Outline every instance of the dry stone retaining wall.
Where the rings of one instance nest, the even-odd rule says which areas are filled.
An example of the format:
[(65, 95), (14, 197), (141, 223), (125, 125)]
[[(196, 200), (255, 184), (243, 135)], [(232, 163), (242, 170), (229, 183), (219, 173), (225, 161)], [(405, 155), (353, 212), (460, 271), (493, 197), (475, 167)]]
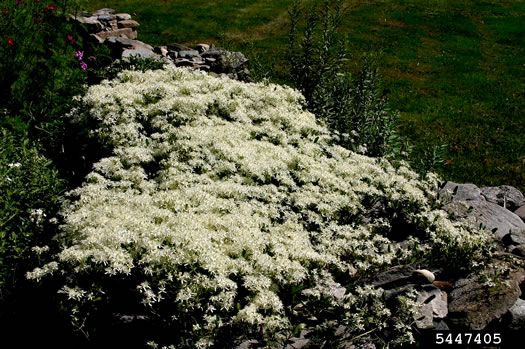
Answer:
[(72, 18), (85, 26), (88, 32), (88, 39), (98, 44), (105, 45), (110, 48), (114, 59), (125, 59), (132, 56), (143, 58), (151, 58), (181, 67), (188, 67), (208, 72), (212, 74), (225, 74), (232, 78), (244, 81), (252, 81), (250, 72), (248, 68), (248, 59), (240, 52), (231, 52), (222, 48), (217, 48), (213, 45), (201, 43), (192, 48), (178, 43), (174, 43), (163, 46), (154, 47), (136, 39), (138, 38), (137, 28), (141, 25), (136, 21), (131, 19), (131, 15), (126, 13), (117, 13), (114, 9), (104, 8), (93, 12), (82, 12)]

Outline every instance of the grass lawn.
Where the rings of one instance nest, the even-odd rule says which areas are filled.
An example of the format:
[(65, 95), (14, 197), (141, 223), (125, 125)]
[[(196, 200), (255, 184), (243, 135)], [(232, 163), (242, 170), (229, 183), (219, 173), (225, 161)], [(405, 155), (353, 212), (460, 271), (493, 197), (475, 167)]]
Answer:
[[(443, 0), (363, 0), (347, 2), (351, 5), (343, 23), (342, 30), (347, 36), (353, 64), (348, 68), (358, 71), (360, 56), (366, 52), (380, 53), (379, 63), (385, 87), (391, 90), (391, 106), (401, 112), (401, 134), (420, 147), (437, 144), (448, 144), (447, 160), (442, 172), (447, 179), (484, 185), (510, 184), (525, 192), (525, 25), (525, 0), (488, 0), (484, 1), (464, 0), (449, 1)], [(129, 13), (140, 23), (139, 40), (156, 45), (178, 42), (188, 44), (213, 43), (243, 52), (261, 67), (269, 72), (269, 77), (276, 82), (286, 82), (287, 9), (292, 1), (245, 0), (218, 1), (198, 0), (157, 1), (131, 0), (108, 1), (90, 0), (87, 3), (90, 10), (106, 7)]]

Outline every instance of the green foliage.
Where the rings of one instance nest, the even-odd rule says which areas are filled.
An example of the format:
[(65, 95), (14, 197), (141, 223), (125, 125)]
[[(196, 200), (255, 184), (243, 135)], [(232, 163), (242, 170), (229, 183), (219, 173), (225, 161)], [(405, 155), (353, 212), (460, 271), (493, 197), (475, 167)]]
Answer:
[[(162, 69), (167, 63), (151, 58), (142, 58), (138, 56), (131, 56), (131, 57), (110, 62), (99, 69), (93, 71), (90, 77), (90, 85), (99, 83), (104, 80), (111, 80), (117, 77), (119, 73), (125, 70), (138, 71), (144, 72), (147, 70), (151, 70)], [(102, 57), (106, 62), (107, 53), (105, 54), (99, 50), (98, 55)]]
[(58, 178), (58, 173), (50, 165), (50, 161), (41, 156), (27, 138), (13, 133), (4, 128), (0, 128), (0, 208), (0, 272), (0, 300), (8, 296), (30, 266), (28, 262), (33, 261), (31, 247), (47, 245), (52, 237), (56, 232), (54, 228), (48, 221), (57, 211), (63, 186), (63, 182)]
[[(300, 6), (300, 1), (295, 1), (289, 12), (291, 19), (289, 39), (289, 53), (291, 68), (290, 73), (293, 80), (306, 99), (309, 110), (326, 122), (337, 135), (337, 140), (340, 145), (357, 152), (371, 156), (383, 156), (390, 152), (389, 144), (397, 118), (397, 113), (389, 110), (385, 94), (381, 94), (377, 68), (371, 59), (367, 58), (357, 78), (353, 80), (343, 64), (347, 53), (344, 42), (338, 32), (344, 10), (339, 1), (317, 1), (310, 7)], [(305, 21), (302, 35), (298, 34), (301, 21)]]
[(31, 139), (40, 140), (48, 153), (59, 148), (58, 139), (63, 131), (62, 115), (70, 108), (72, 97), (83, 92), (86, 76), (84, 60), (78, 52), (82, 52), (81, 39), (75, 34), (72, 22), (67, 19), (67, 11), (74, 10), (75, 1), (64, 1), (59, 5), (46, 1), (12, 1), (1, 1), (0, 25), (0, 106), (5, 109), (10, 117), (0, 120), (1, 124), (16, 129), (27, 129)]

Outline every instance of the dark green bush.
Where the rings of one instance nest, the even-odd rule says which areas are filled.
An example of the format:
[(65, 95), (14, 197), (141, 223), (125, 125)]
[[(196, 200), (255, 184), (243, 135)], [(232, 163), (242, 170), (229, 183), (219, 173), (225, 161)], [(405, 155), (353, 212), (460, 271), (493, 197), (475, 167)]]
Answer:
[(0, 5), (0, 106), (6, 109), (9, 117), (0, 119), (0, 124), (15, 129), (26, 129), (33, 140), (40, 140), (47, 153), (51, 153), (60, 147), (59, 138), (63, 131), (63, 122), (62, 115), (68, 111), (72, 102), (72, 97), (83, 92), (87, 76), (85, 58), (81, 57), (83, 53), (81, 38), (75, 34), (73, 21), (68, 19), (67, 12), (74, 11), (75, 1), (62, 1), (58, 4), (43, 0), (39, 1), (1, 0)]
[(289, 12), (291, 23), (289, 37), (289, 54), (291, 66), (290, 73), (293, 80), (306, 99), (309, 110), (325, 121), (334, 132), (339, 144), (354, 151), (371, 156), (383, 156), (390, 152), (389, 141), (391, 136), (395, 131), (395, 125), (398, 113), (389, 109), (385, 95), (381, 91), (377, 68), (372, 59), (366, 58), (358, 77), (353, 79), (344, 66), (346, 54), (345, 42), (337, 31), (344, 11), (339, 1), (315, 1), (310, 7), (303, 6), (301, 1), (295, 1)]
[(28, 139), (20, 135), (16, 135), (4, 128), (0, 128), (0, 246), (0, 302), (8, 296), (36, 260), (39, 255), (30, 249), (34, 246), (47, 246), (56, 232), (56, 227), (48, 221), (57, 213), (63, 187), (63, 181), (59, 179), (57, 171), (50, 166), (51, 162), (39, 154), (35, 147), (31, 145)]

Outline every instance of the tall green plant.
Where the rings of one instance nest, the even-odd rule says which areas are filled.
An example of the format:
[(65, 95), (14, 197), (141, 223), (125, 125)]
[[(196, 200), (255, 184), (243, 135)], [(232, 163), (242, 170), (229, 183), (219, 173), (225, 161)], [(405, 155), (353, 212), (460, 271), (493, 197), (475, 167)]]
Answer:
[(33, 139), (40, 139), (46, 148), (52, 148), (57, 134), (62, 132), (62, 116), (70, 107), (73, 96), (81, 93), (85, 82), (87, 65), (83, 56), (81, 39), (75, 34), (72, 21), (68, 21), (68, 12), (75, 11), (76, 1), (62, 1), (58, 4), (47, 0), (1, 0), (0, 8), (0, 106), (8, 111), (9, 117), (1, 120), (1, 124), (26, 128)]
[[(50, 166), (51, 162), (40, 155), (34, 146), (23, 136), (15, 134), (4, 128), (0, 128), (0, 208), (0, 272), (0, 301), (8, 296), (30, 266), (32, 252), (31, 248), (36, 245), (47, 245), (55, 233), (48, 221), (57, 211), (64, 182), (58, 178), (58, 173)], [(35, 252), (43, 252), (37, 248)]]
[(337, 32), (345, 10), (339, 1), (325, 0), (307, 7), (300, 1), (295, 1), (289, 12), (291, 22), (289, 36), (290, 75), (307, 100), (308, 109), (325, 121), (335, 133), (338, 143), (349, 149), (371, 156), (383, 156), (390, 151), (389, 140), (394, 131), (397, 113), (389, 109), (385, 95), (381, 93), (378, 71), (372, 59), (366, 58), (362, 69), (356, 79), (352, 79), (350, 73), (344, 69), (344, 63), (347, 53), (345, 42)]

